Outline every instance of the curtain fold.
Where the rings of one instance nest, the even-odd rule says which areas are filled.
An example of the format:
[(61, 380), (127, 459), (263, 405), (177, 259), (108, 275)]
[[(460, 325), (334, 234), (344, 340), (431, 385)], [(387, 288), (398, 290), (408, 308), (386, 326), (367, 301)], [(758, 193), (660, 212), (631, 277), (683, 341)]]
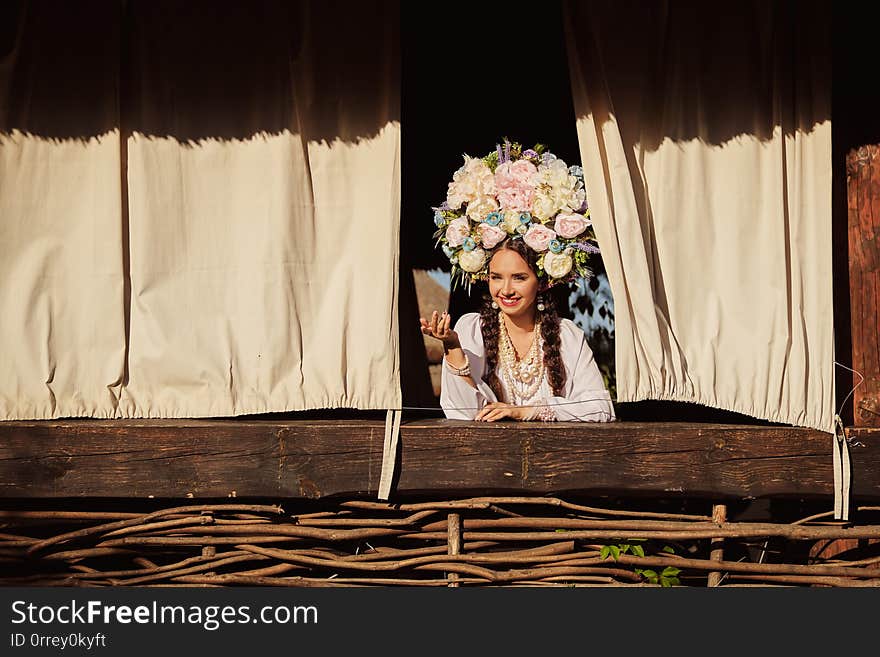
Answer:
[(4, 43), (0, 43), (0, 420), (74, 416), (114, 417), (124, 373), (125, 345), (119, 119), (119, 82), (120, 14), (117, 2), (99, 1), (76, 6), (72, 3), (56, 3), (40, 9), (32, 3), (10, 3), (3, 8)]
[(700, 403), (765, 419), (833, 431), (834, 401), (831, 227), (830, 5), (824, 2), (755, 2), (566, 2), (565, 25), (578, 133), (592, 215), (615, 300), (617, 400), (665, 399)]
[[(342, 407), (369, 409), (400, 407), (396, 301), (399, 221), (399, 84), (395, 2), (363, 3), (346, 11), (357, 21), (340, 27), (338, 3), (264, 1), (220, 5), (206, 0), (106, 2), (102, 28), (118, 35), (101, 54), (110, 72), (98, 90), (116, 113), (103, 151), (83, 147), (77, 122), (33, 129), (33, 140), (45, 148), (29, 151), (34, 171), (77, 170), (65, 188), (51, 178), (34, 178), (13, 146), (20, 121), (13, 116), (4, 126), (0, 154), (8, 172), (21, 178), (16, 186), (0, 181), (1, 230), (16, 237), (2, 240), (2, 267), (13, 265), (30, 276), (23, 286), (0, 280), (0, 298), (9, 310), (0, 329), (0, 349), (9, 354), (41, 311), (40, 334), (0, 370), (0, 415), (6, 419), (45, 418), (73, 415), (100, 417), (199, 417)], [(69, 319), (58, 313), (63, 304), (88, 317), (90, 345), (65, 338)], [(89, 364), (53, 390), (43, 391), (53, 363), (71, 369), (81, 359)], [(115, 265), (100, 282), (71, 280), (66, 272), (107, 266)], [(12, 54), (11, 75), (42, 85), (47, 72), (22, 67)], [(46, 27), (19, 33), (17, 51), (46, 39)], [(68, 238), (73, 224), (97, 242), (89, 248)], [(99, 353), (116, 368), (100, 379), (93, 371)], [(0, 111), (26, 103), (19, 95), (3, 93)], [(24, 286), (55, 312), (39, 310), (21, 294)], [(21, 110), (51, 112), (52, 95)], [(85, 49), (76, 29), (70, 29), (69, 49)], [(38, 11), (42, 21), (60, 30), (57, 16)], [(89, 60), (79, 67), (93, 77), (96, 64)], [(57, 286), (46, 272), (64, 269)], [(100, 180), (93, 190), (77, 178)], [(56, 249), (38, 256), (44, 244)], [(60, 55), (51, 48), (48, 63)], [(77, 211), (66, 215), (60, 203)]]

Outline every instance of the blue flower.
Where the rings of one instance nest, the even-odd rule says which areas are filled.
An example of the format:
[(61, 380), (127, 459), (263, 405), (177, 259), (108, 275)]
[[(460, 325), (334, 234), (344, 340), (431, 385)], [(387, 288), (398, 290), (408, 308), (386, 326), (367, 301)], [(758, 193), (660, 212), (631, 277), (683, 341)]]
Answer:
[(492, 226), (497, 226), (501, 223), (502, 219), (501, 213), (497, 212), (490, 212), (486, 217), (483, 222)]
[(539, 155), (535, 150), (531, 149), (527, 149), (521, 153), (524, 158), (531, 159), (536, 159), (540, 156)]
[(451, 259), (453, 255), (454, 251), (454, 249), (453, 249), (446, 244), (442, 244), (442, 250), (447, 257)]
[(558, 254), (562, 252), (564, 248), (562, 243), (558, 239), (554, 239), (549, 242), (549, 247), (548, 245), (549, 250), (555, 254)]
[(519, 219), (520, 223), (524, 225), (529, 224), (531, 221), (531, 214), (527, 212), (525, 213), (520, 214)]
[(574, 176), (580, 179), (583, 179), (583, 168), (577, 165), (573, 165), (569, 167), (569, 171), (570, 175)]
[(442, 213), (437, 210), (434, 215), (434, 222), (437, 227), (442, 227), (446, 222), (446, 220)]
[(467, 237), (464, 241), (462, 245), (463, 250), (468, 252), (472, 251), (476, 248), (476, 244), (473, 238)]

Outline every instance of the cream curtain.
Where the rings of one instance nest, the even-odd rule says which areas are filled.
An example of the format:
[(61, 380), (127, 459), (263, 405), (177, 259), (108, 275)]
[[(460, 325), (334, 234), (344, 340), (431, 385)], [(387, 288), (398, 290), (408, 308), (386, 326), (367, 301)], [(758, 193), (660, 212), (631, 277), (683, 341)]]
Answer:
[(831, 237), (830, 8), (825, 2), (639, 2), (632, 0), (577, 2), (565, 3), (565, 25), (578, 132), (591, 210), (615, 300), (617, 400), (667, 399), (699, 403), (770, 420), (833, 431), (834, 402)]
[(120, 142), (118, 109), (120, 22), (114, 3), (83, 3), (77, 31), (64, 29), (76, 16), (72, 6), (53, 7), (58, 12), (39, 12), (26, 3), (13, 13), (7, 3), (2, 16), (4, 38), (0, 46), (0, 419), (23, 419), (68, 416), (113, 417), (123, 376), (125, 355), (123, 232), (121, 209)]
[[(0, 69), (0, 212), (0, 304), (0, 416), (6, 419), (62, 417), (198, 417), (337, 407), (372, 409), (400, 407), (396, 281), (399, 223), (399, 107), (395, 3), (261, 2), (227, 3), (150, 1), (105, 2), (92, 18), (95, 44), (71, 28), (66, 48), (37, 50), (48, 38), (85, 21), (70, 7), (50, 14), (26, 3), (15, 40)], [(60, 53), (96, 93), (86, 104), (108, 120), (90, 136), (78, 120), (56, 121)], [(17, 95), (23, 80), (46, 94)], [(338, 22), (343, 8), (351, 23)]]

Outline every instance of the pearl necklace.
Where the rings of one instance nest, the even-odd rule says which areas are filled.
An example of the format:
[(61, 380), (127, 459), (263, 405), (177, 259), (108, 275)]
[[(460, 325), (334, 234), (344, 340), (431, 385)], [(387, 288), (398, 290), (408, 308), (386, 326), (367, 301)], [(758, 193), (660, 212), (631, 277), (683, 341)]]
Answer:
[(534, 337), (528, 353), (522, 360), (518, 359), (504, 321), (504, 313), (499, 310), (499, 352), (502, 374), (505, 383), (513, 396), (512, 403), (520, 404), (525, 400), (532, 398), (540, 386), (543, 379), (544, 367), (540, 336), (540, 321), (536, 322), (534, 329)]

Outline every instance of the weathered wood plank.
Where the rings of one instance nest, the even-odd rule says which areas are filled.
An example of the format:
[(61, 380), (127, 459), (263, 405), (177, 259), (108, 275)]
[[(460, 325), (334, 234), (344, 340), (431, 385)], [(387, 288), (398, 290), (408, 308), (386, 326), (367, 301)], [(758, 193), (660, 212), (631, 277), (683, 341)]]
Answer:
[(854, 425), (860, 426), (880, 427), (880, 145), (864, 145), (847, 153), (847, 185), (852, 354), (852, 367), (866, 378), (854, 391)]
[[(803, 428), (677, 423), (550, 424), (506, 423), (482, 424), (441, 420), (406, 421), (401, 429), (401, 452), (396, 494), (438, 493), (449, 494), (494, 493), (692, 496), (715, 498), (784, 497), (821, 498), (832, 495), (831, 435)], [(379, 482), (384, 424), (374, 420), (266, 421), (214, 420), (161, 420), (115, 421), (71, 420), (0, 423), (0, 498), (111, 497), (228, 497), (317, 498), (335, 495), (374, 495)], [(880, 429), (857, 429), (851, 433), (864, 447), (852, 447), (854, 496), (864, 500), (880, 500)]]

